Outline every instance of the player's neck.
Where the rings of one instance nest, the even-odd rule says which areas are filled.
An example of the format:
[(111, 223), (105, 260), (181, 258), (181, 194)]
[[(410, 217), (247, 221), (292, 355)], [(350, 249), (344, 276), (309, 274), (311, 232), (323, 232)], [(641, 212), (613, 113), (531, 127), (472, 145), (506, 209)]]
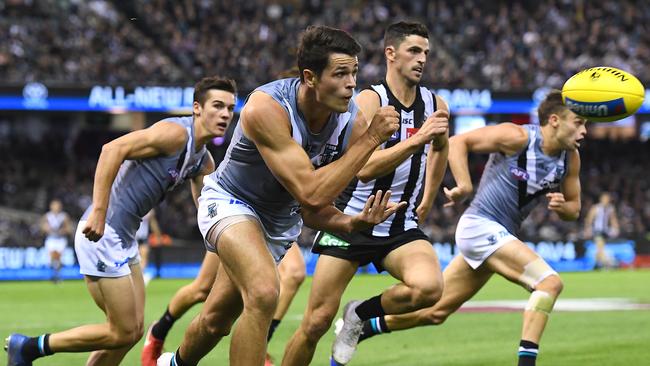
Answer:
[(203, 124), (200, 118), (195, 115), (193, 117), (193, 136), (196, 153), (197, 152), (212, 139), (217, 136), (212, 136), (209, 132), (204, 129)]
[(542, 139), (541, 149), (544, 154), (548, 156), (558, 156), (562, 151), (562, 149), (555, 139), (553, 139), (553, 133), (552, 126), (548, 125), (543, 126), (540, 128), (543, 140)]
[(332, 111), (324, 106), (316, 100), (315, 92), (309, 90), (309, 88), (303, 84), (301, 84), (298, 91), (297, 106), (300, 114), (303, 116), (308, 128), (311, 133), (318, 133), (323, 129), (329, 120)]
[(410, 84), (405, 78), (401, 76), (395, 71), (388, 70), (386, 76), (386, 82), (391, 92), (398, 100), (403, 106), (408, 107), (412, 105), (415, 100), (416, 95), (417, 85)]

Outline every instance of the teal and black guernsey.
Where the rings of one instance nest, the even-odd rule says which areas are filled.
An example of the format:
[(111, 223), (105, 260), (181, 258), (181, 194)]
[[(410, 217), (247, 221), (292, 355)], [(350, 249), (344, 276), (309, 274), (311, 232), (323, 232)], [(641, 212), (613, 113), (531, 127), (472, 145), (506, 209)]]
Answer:
[[(178, 124), (184, 127), (188, 137), (184, 147), (172, 155), (155, 157), (138, 160), (127, 160), (122, 163), (112, 186), (106, 217), (106, 223), (114, 229), (122, 240), (125, 247), (131, 245), (135, 240), (135, 234), (138, 229), (143, 217), (163, 200), (167, 192), (179, 186), (189, 178), (195, 177), (201, 170), (202, 165), (206, 162), (208, 151), (204, 145), (197, 152), (194, 137), (193, 117), (176, 117), (165, 119), (164, 121)], [(82, 216), (81, 220), (86, 220), (91, 210), (92, 204)]]
[(526, 147), (521, 151), (511, 156), (507, 156), (501, 153), (491, 153), (476, 194), (465, 214), (472, 214), (488, 218), (504, 226), (511, 234), (516, 235), (521, 224), (538, 202), (546, 193), (558, 190), (567, 170), (567, 152), (563, 151), (555, 157), (545, 155), (541, 149), (543, 139), (540, 127), (536, 125), (524, 125), (528, 134), (528, 142)]
[[(299, 211), (299, 204), (278, 180), (266, 165), (255, 144), (243, 134), (241, 121), (237, 125), (224, 159), (214, 173), (209, 176), (223, 189), (253, 208), (260, 218), (263, 225), (269, 236), (277, 240), (294, 240), (300, 232), (302, 221)], [(284, 109), (291, 124), (292, 137), (303, 149), (310, 159), (315, 168), (323, 166), (339, 158), (344, 152), (348, 144), (358, 109), (352, 99), (345, 113), (331, 113), (329, 120), (321, 131), (315, 132), (310, 131), (297, 103), (300, 81), (297, 77), (275, 81), (259, 87), (253, 91), (267, 93)], [(267, 123), (279, 123), (270, 119)]]

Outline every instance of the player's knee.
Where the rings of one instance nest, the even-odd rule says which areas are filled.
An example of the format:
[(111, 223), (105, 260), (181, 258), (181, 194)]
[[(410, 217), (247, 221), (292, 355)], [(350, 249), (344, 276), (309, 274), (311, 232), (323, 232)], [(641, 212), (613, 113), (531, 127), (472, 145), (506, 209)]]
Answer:
[(130, 347), (138, 343), (138, 342), (142, 337), (144, 332), (143, 329), (136, 324), (134, 324), (129, 326), (119, 329), (112, 331), (108, 338), (106, 348), (109, 349), (114, 349), (126, 347)]
[(206, 284), (198, 283), (196, 287), (195, 292), (194, 290), (195, 297), (194, 299), (195, 303), (200, 303), (205, 302), (210, 292), (212, 284)]
[(538, 290), (546, 292), (554, 298), (557, 298), (563, 290), (564, 285), (562, 279), (557, 275), (551, 275), (547, 277), (536, 286), (535, 290)]
[(438, 302), (442, 295), (443, 286), (441, 281), (427, 281), (420, 284), (411, 287), (412, 293), (412, 302), (415, 309), (419, 309), (431, 306)]
[(294, 287), (300, 286), (304, 281), (306, 277), (305, 269), (303, 267), (295, 266), (287, 269), (281, 275), (281, 279), (284, 284)]
[(446, 311), (437, 309), (429, 309), (420, 312), (419, 321), (419, 325), (439, 325), (445, 322), (448, 317), (450, 313)]
[(232, 326), (232, 321), (223, 319), (216, 314), (211, 313), (209, 314), (201, 314), (199, 320), (201, 329), (204, 333), (204, 335), (212, 339), (214, 339), (226, 336), (230, 334)]
[(310, 314), (306, 314), (303, 323), (303, 329), (306, 335), (308, 340), (315, 343), (328, 331), (332, 323), (333, 319), (335, 315), (335, 311), (330, 311), (326, 309), (317, 309)]
[(262, 284), (257, 284), (246, 290), (244, 297), (244, 307), (249, 310), (261, 312), (267, 314), (272, 314), (275, 310), (277, 306), (279, 294), (279, 284), (260, 283)]

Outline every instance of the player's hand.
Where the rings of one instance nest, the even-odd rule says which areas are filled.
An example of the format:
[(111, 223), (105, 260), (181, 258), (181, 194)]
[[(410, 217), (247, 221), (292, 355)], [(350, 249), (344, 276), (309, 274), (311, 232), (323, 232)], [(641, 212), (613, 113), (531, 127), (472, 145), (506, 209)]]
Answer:
[(430, 203), (426, 202), (423, 200), (420, 204), (416, 209), (416, 213), (419, 221), (421, 224), (426, 219), (429, 213), (432, 206)]
[(449, 113), (445, 110), (437, 110), (427, 118), (418, 131), (414, 136), (419, 138), (419, 143), (423, 145), (431, 142), (436, 147), (443, 147), (446, 143), (448, 139), (449, 117)]
[(89, 215), (83, 228), (82, 233), (91, 241), (97, 242), (104, 234), (105, 220), (105, 212), (100, 210), (93, 209)]
[(398, 210), (406, 207), (407, 203), (403, 201), (398, 203), (388, 201), (391, 195), (390, 190), (383, 194), (381, 190), (378, 190), (376, 195), (371, 195), (366, 202), (363, 210), (357, 215), (352, 218), (352, 225), (353, 231), (363, 230), (378, 224), (386, 220)]
[(462, 188), (457, 186), (450, 189), (444, 186), (443, 190), (445, 195), (449, 201), (443, 205), (445, 207), (450, 207), (461, 203), (471, 194), (471, 190)]
[(546, 194), (546, 198), (549, 199), (548, 206), (547, 206), (549, 210), (557, 212), (561, 212), (564, 204), (566, 202), (563, 194), (559, 192), (552, 192)]
[(400, 125), (400, 116), (393, 106), (386, 106), (380, 108), (375, 114), (368, 128), (368, 135), (374, 140), (377, 145), (381, 144), (393, 135)]

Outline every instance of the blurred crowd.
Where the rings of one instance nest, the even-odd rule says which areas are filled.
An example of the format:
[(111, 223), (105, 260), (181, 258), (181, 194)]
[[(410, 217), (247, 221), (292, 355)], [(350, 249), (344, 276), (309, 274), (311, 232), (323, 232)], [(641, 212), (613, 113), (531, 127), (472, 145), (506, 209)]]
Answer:
[[(76, 124), (63, 121), (52, 121), (39, 127), (24, 121), (9, 121), (0, 119), (0, 155), (6, 158), (0, 166), (0, 207), (41, 214), (45, 212), (51, 199), (59, 198), (75, 223), (92, 200), (92, 189), (94, 169), (102, 144), (116, 137), (118, 133), (98, 128), (77, 129)], [(597, 202), (600, 192), (610, 192), (617, 210), (621, 238), (637, 238), (646, 236), (650, 231), (650, 182), (645, 175), (650, 168), (647, 158), (650, 154), (650, 144), (635, 141), (619, 142), (604, 140), (587, 140), (581, 150), (582, 213), (579, 222), (563, 222), (541, 203), (523, 224), (520, 234), (524, 240), (574, 241), (583, 239), (584, 219), (591, 205)], [(174, 238), (200, 241), (196, 220), (196, 209), (192, 200), (189, 187), (182, 187), (168, 195), (156, 213), (162, 230)], [(423, 229), (435, 242), (453, 242), (456, 223), (467, 205), (444, 208), (445, 197), (440, 193), (430, 214), (423, 222)], [(0, 215), (0, 246), (38, 245), (43, 241), (36, 222), (28, 218), (17, 220)], [(487, 159), (487, 155), (471, 155), (470, 168), (476, 188)], [(210, 149), (217, 160), (222, 157), (225, 147), (211, 145)], [(448, 187), (455, 185), (449, 171), (442, 185)], [(27, 123), (30, 129), (23, 129)]]
[(384, 72), (382, 39), (385, 26), (397, 20), (410, 19), (427, 23), (431, 34), (431, 52), (424, 82), (438, 87), (490, 88), (494, 91), (531, 90), (541, 86), (560, 87), (567, 77), (587, 66), (608, 65), (631, 71), (643, 81), (650, 81), (650, 8), (645, 0), (608, 0), (593, 2), (585, 0), (490, 1), (364, 0), (222, 0), (218, 1), (204, 0), (0, 0), (0, 78), (6, 82), (21, 83), (32, 80), (71, 85), (83, 83), (159, 84), (177, 83), (191, 84), (201, 76), (218, 73), (229, 75), (238, 81), (241, 90), (249, 91), (292, 66), (299, 34), (310, 24), (323, 24), (342, 28), (354, 35), (365, 48), (360, 60), (359, 84), (363, 86), (380, 79)]

